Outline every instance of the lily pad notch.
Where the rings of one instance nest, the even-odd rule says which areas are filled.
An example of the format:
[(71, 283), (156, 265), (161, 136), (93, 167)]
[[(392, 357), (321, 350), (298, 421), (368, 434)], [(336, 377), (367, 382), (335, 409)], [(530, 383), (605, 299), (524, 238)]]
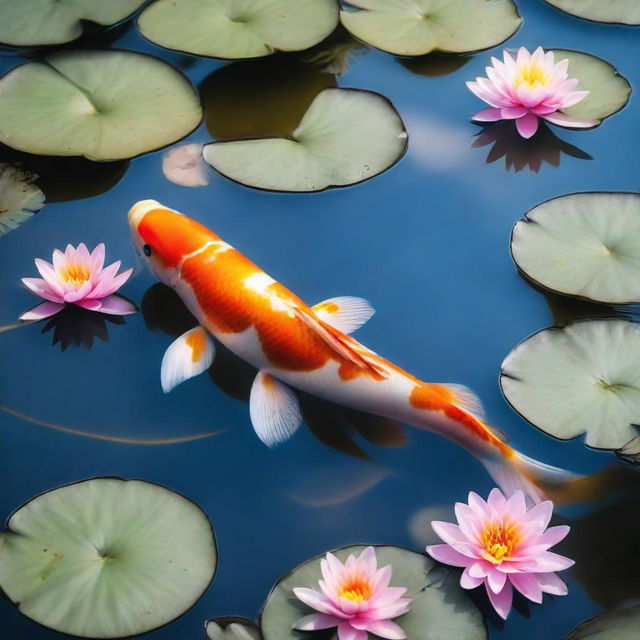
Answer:
[(552, 292), (600, 303), (620, 305), (640, 303), (640, 192), (585, 192), (564, 195), (545, 202), (533, 208), (513, 228), (511, 239), (511, 251), (514, 261), (521, 272), (535, 283)]
[(547, 4), (567, 14), (590, 21), (629, 26), (640, 26), (640, 4), (635, 0), (544, 0)]
[[(414, 598), (408, 612), (394, 620), (411, 640), (431, 640), (435, 638), (454, 638), (458, 640), (486, 640), (487, 632), (480, 613), (458, 584), (448, 568), (438, 566), (427, 556), (400, 547), (388, 546), (375, 546), (379, 567), (390, 565), (394, 568), (390, 586), (406, 587), (406, 597)], [(294, 596), (293, 589), (298, 587), (317, 588), (321, 573), (320, 564), (324, 554), (303, 564), (285, 576), (275, 585), (262, 610), (259, 624), (264, 640), (312, 640), (314, 634), (294, 629), (294, 625), (311, 610)], [(343, 562), (351, 555), (358, 555), (366, 546), (348, 546), (332, 552)]]
[(523, 21), (513, 0), (442, 0), (436, 4), (431, 0), (346, 0), (340, 13), (340, 19), (343, 25), (354, 37), (373, 47), (398, 56), (422, 56), (434, 51), (444, 53), (470, 53), (488, 49), (503, 43), (515, 34)]
[(15, 47), (22, 47), (65, 44), (73, 41), (84, 35), (86, 23), (92, 23), (106, 27), (112, 26), (129, 19), (147, 0), (105, 0), (96, 2), (95, 0), (33, 0), (26, 2), (11, 0), (0, 0), (0, 44)]
[(358, 89), (328, 88), (323, 90), (314, 98), (296, 129), (289, 136), (261, 137), (247, 139), (218, 141), (204, 146), (203, 154), (206, 162), (223, 175), (246, 186), (272, 191), (311, 192), (356, 184), (377, 176), (398, 162), (407, 150), (408, 135), (398, 112), (388, 99), (374, 92)]
[(0, 102), (0, 142), (20, 151), (39, 155), (82, 156), (95, 161), (106, 161), (126, 159), (164, 147), (183, 138), (196, 128), (203, 118), (198, 91), (182, 73), (164, 61), (149, 55), (123, 50), (84, 50), (80, 49), (52, 53), (37, 61), (26, 63), (11, 70), (0, 79), (0, 88), (3, 98)]
[(637, 364), (640, 359), (640, 324), (625, 320), (607, 318), (577, 321), (566, 326), (545, 329), (531, 336), (515, 347), (502, 364), (500, 383), (503, 394), (512, 408), (531, 424), (547, 434), (562, 440), (570, 440), (584, 433), (586, 445), (596, 449), (612, 450), (622, 457), (635, 462), (640, 461), (640, 371)]
[(145, 481), (103, 477), (78, 482), (51, 490), (32, 499), (12, 514), (0, 536), (0, 588), (25, 616), (55, 631), (88, 638), (119, 638), (141, 634), (165, 625), (182, 615), (198, 601), (213, 580), (217, 563), (217, 550), (213, 529), (205, 513), (192, 501), (168, 489)]
[(246, 0), (241, 1), (215, 0), (155, 0), (138, 17), (138, 28), (143, 37), (158, 46), (190, 54), (221, 59), (249, 59), (270, 55), (279, 51), (301, 51), (318, 44), (333, 32), (339, 21), (337, 0)]

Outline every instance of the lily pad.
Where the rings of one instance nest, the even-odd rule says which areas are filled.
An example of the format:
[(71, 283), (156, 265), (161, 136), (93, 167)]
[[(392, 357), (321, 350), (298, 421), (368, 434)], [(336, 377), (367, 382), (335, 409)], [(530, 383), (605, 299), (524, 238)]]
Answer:
[(402, 56), (420, 56), (436, 51), (451, 53), (467, 53), (491, 48), (510, 38), (518, 29), (522, 21), (513, 0), (348, 0), (348, 4), (340, 13), (340, 19), (344, 27), (356, 37), (369, 45), (387, 52)]
[(45, 202), (45, 194), (33, 182), (37, 179), (37, 175), (22, 170), (10, 164), (0, 163), (0, 237), (24, 223), (43, 207)]
[(381, 95), (366, 90), (327, 88), (317, 95), (290, 137), (278, 137), (218, 142), (206, 145), (203, 152), (205, 160), (220, 173), (247, 186), (269, 190), (299, 192), (321, 191), (325, 188), (355, 184), (376, 176), (397, 162), (407, 149), (407, 134), (400, 116), (390, 102)]
[(63, 633), (91, 638), (116, 638), (143, 633), (166, 624), (184, 613), (201, 597), (213, 578), (217, 560), (215, 540), (211, 525), (203, 511), (195, 504), (173, 491), (144, 481), (113, 478), (96, 478), (61, 487), (36, 497), (13, 513), (0, 537), (0, 587), (24, 615), (47, 627)]
[(550, 5), (565, 12), (578, 17), (592, 21), (636, 26), (640, 25), (640, 4), (635, 0), (544, 0)]
[(514, 226), (511, 241), (511, 249), (514, 260), (525, 275), (538, 284), (555, 292), (610, 304), (640, 303), (640, 193), (573, 193), (539, 204)]
[(231, 617), (229, 618), (220, 618), (207, 621), (205, 625), (205, 631), (209, 640), (261, 640), (262, 637), (259, 630), (252, 621), (242, 618)]
[(233, 139), (262, 136), (290, 136), (296, 128), (315, 97), (324, 89), (337, 86), (335, 76), (285, 55), (277, 55), (272, 57), (229, 64), (214, 71), (199, 86), (205, 113), (205, 123), (210, 134), (217, 139)]
[[(480, 613), (458, 585), (455, 577), (447, 568), (439, 567), (428, 557), (399, 547), (381, 546), (376, 548), (378, 566), (392, 565), (393, 571), (391, 586), (401, 586), (407, 588), (406, 596), (414, 598), (409, 612), (393, 621), (402, 627), (410, 640), (484, 640), (488, 637)], [(321, 576), (320, 565), (324, 555), (305, 563), (280, 580), (276, 585), (266, 601), (261, 615), (260, 626), (265, 640), (308, 640), (310, 636), (307, 632), (292, 629), (294, 624), (302, 617), (313, 611), (294, 596), (293, 589), (299, 587), (317, 588)], [(358, 555), (365, 546), (350, 546), (333, 552), (343, 563), (349, 555)]]
[(278, 51), (300, 51), (315, 45), (328, 36), (338, 24), (338, 9), (336, 0), (181, 0), (157, 0), (142, 12), (138, 20), (138, 27), (142, 35), (152, 42), (163, 47), (201, 56), (228, 59), (242, 59), (266, 56)]
[(636, 640), (640, 626), (640, 606), (635, 606), (603, 614), (590, 619), (584, 622), (571, 633), (565, 640)]
[(589, 95), (572, 107), (563, 109), (564, 113), (577, 118), (602, 120), (621, 110), (627, 104), (631, 91), (631, 86), (626, 78), (619, 74), (615, 68), (605, 60), (592, 55), (572, 50), (558, 49), (552, 49), (555, 61), (569, 60), (568, 75), (580, 80), (579, 89), (589, 91)]
[(640, 358), (640, 324), (618, 319), (598, 319), (581, 321), (559, 328), (546, 329), (530, 337), (516, 347), (502, 363), (501, 385), (504, 395), (513, 408), (532, 424), (552, 436), (566, 441), (585, 432), (585, 443), (594, 448), (616, 450), (631, 458), (640, 451), (640, 434), (637, 426), (640, 422), (640, 369), (637, 364)]
[(163, 147), (184, 137), (198, 125), (202, 117), (199, 97), (194, 87), (179, 71), (159, 59), (135, 52), (119, 50), (77, 50), (53, 53), (36, 62), (27, 63), (12, 70), (0, 79), (0, 88), (3, 98), (0, 102), (0, 142), (18, 150), (40, 155), (80, 156), (99, 161), (124, 159)]
[(146, 0), (110, 0), (106, 1), (84, 0), (31, 0), (24, 2), (13, 0), (0, 0), (0, 43), (11, 46), (33, 46), (61, 44), (70, 42), (83, 35), (85, 23), (90, 22), (105, 26), (110, 26), (122, 21), (132, 15)]

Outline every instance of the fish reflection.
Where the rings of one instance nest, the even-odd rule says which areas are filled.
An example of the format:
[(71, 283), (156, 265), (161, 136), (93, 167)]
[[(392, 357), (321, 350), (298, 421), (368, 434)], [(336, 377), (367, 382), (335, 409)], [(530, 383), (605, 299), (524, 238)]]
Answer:
[(594, 475), (576, 482), (556, 498), (566, 503), (584, 503), (594, 507), (584, 516), (557, 522), (571, 525), (571, 533), (558, 547), (558, 551), (575, 559), (574, 574), (593, 600), (608, 610), (620, 608), (640, 601), (640, 555), (638, 551), (640, 541), (640, 470), (617, 463)]
[(528, 168), (532, 172), (538, 173), (545, 162), (554, 167), (559, 167), (562, 154), (575, 158), (585, 160), (592, 160), (592, 156), (575, 146), (559, 138), (545, 125), (541, 125), (533, 137), (526, 139), (520, 136), (512, 120), (500, 122), (483, 127), (472, 144), (473, 149), (492, 145), (486, 159), (487, 165), (504, 157), (506, 171), (513, 169), (516, 173)]
[(65, 351), (71, 346), (92, 348), (96, 339), (104, 342), (108, 342), (108, 324), (119, 325), (125, 324), (125, 319), (120, 316), (108, 315), (83, 309), (75, 305), (67, 305), (63, 310), (48, 320), (42, 330), (42, 334), (52, 332), (52, 346), (60, 345), (61, 351)]
[[(392, 448), (405, 446), (406, 440), (404, 429), (398, 422), (345, 408), (300, 392), (299, 397), (304, 421), (311, 433), (322, 443), (338, 451), (362, 460), (370, 460), (370, 456), (356, 440), (357, 435), (376, 446)], [(173, 337), (178, 337), (199, 324), (188, 310), (178, 295), (168, 286), (159, 283), (153, 285), (145, 292), (141, 304), (141, 310), (147, 326), (153, 330), (159, 330)], [(208, 372), (209, 377), (224, 394), (248, 404), (257, 370), (238, 357), (218, 342), (216, 346), (216, 357)]]

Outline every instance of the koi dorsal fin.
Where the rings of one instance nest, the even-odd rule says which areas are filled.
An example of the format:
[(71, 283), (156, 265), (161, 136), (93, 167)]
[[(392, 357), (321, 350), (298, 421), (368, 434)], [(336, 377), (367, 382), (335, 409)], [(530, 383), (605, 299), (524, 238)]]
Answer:
[(374, 315), (375, 311), (367, 300), (358, 297), (344, 296), (340, 296), (326, 300), (315, 305), (312, 308), (317, 317), (326, 323), (346, 334), (352, 333), (358, 329), (363, 325)]
[(388, 378), (388, 371), (378, 363), (376, 355), (363, 347), (356, 341), (308, 311), (297, 306), (292, 309), (293, 313), (343, 358), (379, 378)]

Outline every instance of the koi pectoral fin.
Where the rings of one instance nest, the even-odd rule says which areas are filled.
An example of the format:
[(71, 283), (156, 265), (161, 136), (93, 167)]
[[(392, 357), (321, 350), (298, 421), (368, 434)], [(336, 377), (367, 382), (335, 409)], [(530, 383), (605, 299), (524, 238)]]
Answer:
[(164, 393), (168, 393), (179, 384), (190, 378), (200, 374), (207, 370), (211, 365), (215, 356), (215, 343), (204, 327), (198, 326), (186, 332), (179, 337), (169, 346), (164, 355), (161, 367), (161, 382)]
[(362, 298), (346, 296), (342, 296), (328, 299), (313, 306), (312, 308), (317, 317), (328, 324), (344, 333), (349, 334), (357, 330), (363, 325), (374, 315), (375, 311), (368, 301)]
[(302, 423), (302, 415), (297, 396), (289, 387), (264, 371), (259, 371), (252, 386), (250, 400), (250, 416), (254, 429), (260, 440), (270, 448), (287, 440), (295, 433)]

